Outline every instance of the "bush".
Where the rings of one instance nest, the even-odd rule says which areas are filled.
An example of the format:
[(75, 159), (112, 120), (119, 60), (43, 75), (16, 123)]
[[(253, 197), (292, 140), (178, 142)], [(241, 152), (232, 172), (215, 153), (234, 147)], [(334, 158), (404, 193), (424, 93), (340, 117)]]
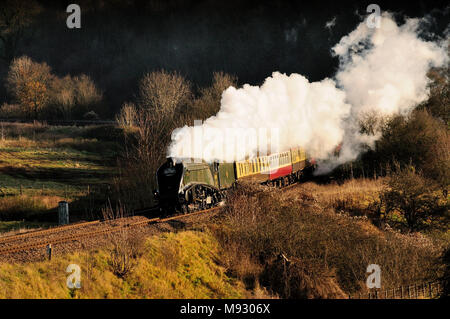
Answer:
[(116, 121), (118, 125), (124, 128), (129, 127), (134, 127), (137, 125), (138, 113), (136, 108), (134, 104), (133, 103), (125, 102), (122, 106), (120, 110), (119, 114), (116, 115)]
[(408, 117), (398, 115), (391, 118), (383, 120), (375, 118), (366, 119), (361, 125), (362, 131), (371, 133), (374, 130), (381, 129), (381, 138), (375, 143), (375, 148), (362, 155), (361, 160), (353, 163), (353, 169), (358, 168), (365, 170), (367, 177), (367, 173), (378, 172), (383, 175), (389, 172), (389, 168), (395, 168), (395, 162), (403, 166), (411, 164), (421, 170), (424, 176), (435, 180), (444, 192), (450, 183), (450, 153), (449, 151), (450, 139), (447, 128), (441, 120), (430, 115), (426, 109), (421, 110), (416, 110)]
[(6, 86), (13, 99), (22, 109), (23, 115), (29, 118), (55, 118), (62, 119), (82, 118), (85, 113), (91, 111), (99, 111), (100, 106), (102, 99), (102, 94), (89, 77), (83, 74), (75, 77), (67, 76), (61, 78), (51, 74), (51, 68), (45, 63), (39, 63), (32, 61), (29, 57), (23, 56), (12, 61), (8, 73)]
[(91, 120), (96, 121), (94, 120), (99, 120), (99, 118), (98, 114), (94, 111), (90, 111), (88, 112), (87, 112), (83, 115), (83, 119), (87, 120)]
[[(298, 199), (281, 199), (278, 192), (245, 187), (239, 187), (227, 197), (227, 204), (219, 225), (212, 227), (229, 260), (226, 265), (241, 279), (258, 281), (270, 290), (281, 296), (293, 298), (304, 297), (325, 298), (342, 296), (342, 291), (346, 295), (365, 290), (366, 271), (367, 265), (375, 263), (383, 268), (383, 290), (411, 283), (437, 279), (440, 250), (424, 237), (398, 234), (394, 232), (382, 232), (364, 218), (340, 215), (331, 210), (324, 210), (311, 196), (299, 194)], [(240, 267), (241, 263), (248, 265), (247, 256), (254, 265), (246, 268)]]
[(85, 113), (99, 111), (102, 98), (102, 94), (98, 89), (90, 78), (86, 75), (82, 74), (82, 76), (72, 77), (68, 75), (62, 78), (55, 77), (51, 86), (51, 93), (49, 106), (46, 111), (47, 116), (55, 118), (71, 119), (76, 118), (83, 118)]
[(143, 254), (143, 240), (142, 236), (137, 236), (127, 229), (123, 229), (109, 236), (112, 246), (109, 250), (109, 257), (108, 262), (114, 275), (120, 278), (124, 278), (128, 275), (130, 275), (137, 265), (137, 259)]
[(153, 113), (162, 113), (168, 116), (173, 116), (175, 112), (184, 107), (191, 97), (191, 84), (179, 74), (175, 72), (168, 72), (164, 70), (159, 71), (146, 74), (139, 82), (139, 90), (138, 105), (140, 109), (148, 110)]
[(438, 206), (439, 197), (435, 195), (436, 188), (436, 183), (424, 177), (421, 173), (416, 171), (412, 166), (404, 168), (398, 168), (394, 174), (389, 178), (388, 187), (383, 193), (382, 197), (386, 207), (386, 214), (394, 210), (400, 212), (405, 218), (409, 228), (412, 231), (416, 230), (420, 223), (425, 220), (434, 212), (438, 210)]

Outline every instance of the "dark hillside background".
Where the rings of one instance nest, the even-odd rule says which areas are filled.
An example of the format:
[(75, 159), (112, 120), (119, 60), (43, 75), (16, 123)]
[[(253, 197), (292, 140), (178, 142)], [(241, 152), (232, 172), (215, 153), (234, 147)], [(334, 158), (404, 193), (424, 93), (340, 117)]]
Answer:
[[(146, 72), (162, 69), (175, 70), (198, 86), (208, 85), (215, 70), (237, 75), (240, 83), (259, 84), (274, 71), (303, 74), (313, 82), (333, 75), (337, 66), (337, 59), (331, 56), (330, 49), (344, 35), (350, 32), (361, 20), (356, 13), (365, 16), (367, 5), (374, 1), (347, 2), (299, 1), (244, 1), (232, 0), (222, 1), (206, 0), (200, 1), (186, 0), (152, 1), (134, 0), (124, 1), (78, 0), (81, 10), (81, 29), (67, 29), (66, 24), (66, 6), (74, 1), (47, 2), (37, 1), (41, 9), (19, 43), (15, 56), (27, 55), (34, 61), (47, 63), (58, 76), (84, 74), (88, 74), (103, 92), (108, 111), (104, 116), (112, 117), (124, 101), (130, 100), (136, 92), (137, 82)], [(448, 24), (450, 11), (446, 1), (393, 2), (377, 1), (381, 9), (401, 13), (411, 17), (419, 17), (429, 14), (435, 19), (431, 29), (441, 34)], [(7, 60), (0, 62), (0, 75), (2, 83), (0, 91), (0, 104), (9, 101), (3, 84), (8, 66)], [(325, 24), (336, 16), (336, 25), (329, 30)]]

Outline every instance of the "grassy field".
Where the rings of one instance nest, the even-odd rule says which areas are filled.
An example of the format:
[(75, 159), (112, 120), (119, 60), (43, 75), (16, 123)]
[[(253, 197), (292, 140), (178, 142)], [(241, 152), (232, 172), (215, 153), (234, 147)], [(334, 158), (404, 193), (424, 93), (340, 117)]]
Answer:
[[(250, 292), (245, 289), (241, 282), (227, 276), (225, 268), (219, 265), (220, 260), (219, 247), (212, 236), (201, 232), (186, 231), (155, 236), (146, 240), (134, 262), (136, 267), (127, 276), (120, 278), (114, 275), (111, 263), (110, 251), (105, 249), (94, 252), (83, 252), (54, 258), (51, 262), (42, 262), (18, 265), (6, 264), (0, 264), (0, 298), (197, 298), (241, 298), (250, 297), (259, 291)], [(81, 289), (72, 290), (66, 287), (67, 274), (65, 270), (69, 264), (78, 264), (81, 268)]]
[[(18, 220), (36, 218), (43, 214), (55, 211), (58, 201), (65, 200), (74, 203), (87, 199), (97, 192), (104, 192), (115, 173), (115, 160), (117, 153), (117, 143), (108, 131), (108, 127), (68, 127), (48, 126), (40, 123), (32, 124), (0, 123), (0, 218), (10, 220)], [(81, 210), (83, 205), (74, 205), (74, 210)]]
[[(449, 243), (444, 240), (433, 238), (423, 233), (402, 233), (395, 229), (385, 229), (375, 226), (369, 216), (353, 215), (344, 208), (336, 209), (335, 203), (345, 194), (361, 209), (370, 206), (370, 198), (375, 199), (383, 181), (353, 180), (340, 185), (320, 185), (310, 182), (298, 185), (283, 192), (260, 187), (256, 191), (250, 188), (238, 189), (231, 194), (226, 206), (220, 215), (206, 222), (201, 231), (182, 230), (172, 233), (160, 233), (144, 239), (131, 232), (123, 239), (109, 241), (112, 245), (89, 251), (74, 252), (66, 255), (56, 255), (49, 261), (20, 264), (0, 264), (0, 298), (270, 298), (274, 297), (291, 298), (344, 298), (366, 292), (367, 265), (374, 263), (382, 266), (382, 289), (391, 289), (404, 285), (439, 280), (446, 267), (441, 257)], [(65, 268), (72, 262), (81, 266), (82, 289), (67, 289)], [(124, 275), (116, 272), (122, 268), (114, 265), (114, 260), (127, 260), (128, 265), (134, 265)], [(119, 247), (119, 255), (113, 255), (115, 247)], [(286, 265), (280, 255), (284, 255), (289, 260)]]

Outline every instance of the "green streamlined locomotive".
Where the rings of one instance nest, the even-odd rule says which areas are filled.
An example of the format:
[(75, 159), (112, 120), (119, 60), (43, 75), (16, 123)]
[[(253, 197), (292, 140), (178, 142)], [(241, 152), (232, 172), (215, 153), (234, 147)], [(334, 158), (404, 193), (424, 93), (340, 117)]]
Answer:
[(313, 171), (315, 167), (314, 159), (309, 158), (302, 148), (292, 148), (287, 151), (258, 157), (252, 159), (228, 163), (197, 161), (192, 159), (177, 161), (170, 158), (157, 170), (156, 175), (158, 189), (153, 194), (164, 214), (168, 214), (174, 211), (186, 213), (190, 211), (209, 208), (215, 206), (223, 200), (225, 191), (230, 188), (239, 180), (248, 180), (264, 184), (282, 187), (299, 181), (302, 176)]

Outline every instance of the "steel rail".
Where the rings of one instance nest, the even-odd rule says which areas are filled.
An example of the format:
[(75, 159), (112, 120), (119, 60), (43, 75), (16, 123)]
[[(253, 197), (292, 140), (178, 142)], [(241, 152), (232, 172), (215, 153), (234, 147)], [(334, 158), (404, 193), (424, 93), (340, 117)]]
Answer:
[[(153, 224), (166, 222), (171, 220), (183, 218), (187, 217), (206, 213), (220, 209), (220, 207), (214, 207), (208, 209), (185, 214), (182, 214), (165, 218), (159, 218), (159, 217), (136, 222), (111, 227), (104, 229), (65, 236), (56, 239), (50, 240), (45, 240), (34, 243), (22, 245), (3, 248), (0, 248), (0, 255), (3, 255), (27, 250), (39, 248), (46, 247), (50, 244), (54, 245), (74, 241), (79, 239), (88, 238), (108, 233), (113, 233), (127, 228), (132, 227), (142, 226), (146, 224)], [(98, 222), (100, 221), (88, 222), (91, 223)], [(26, 235), (25, 233), (20, 235)]]

